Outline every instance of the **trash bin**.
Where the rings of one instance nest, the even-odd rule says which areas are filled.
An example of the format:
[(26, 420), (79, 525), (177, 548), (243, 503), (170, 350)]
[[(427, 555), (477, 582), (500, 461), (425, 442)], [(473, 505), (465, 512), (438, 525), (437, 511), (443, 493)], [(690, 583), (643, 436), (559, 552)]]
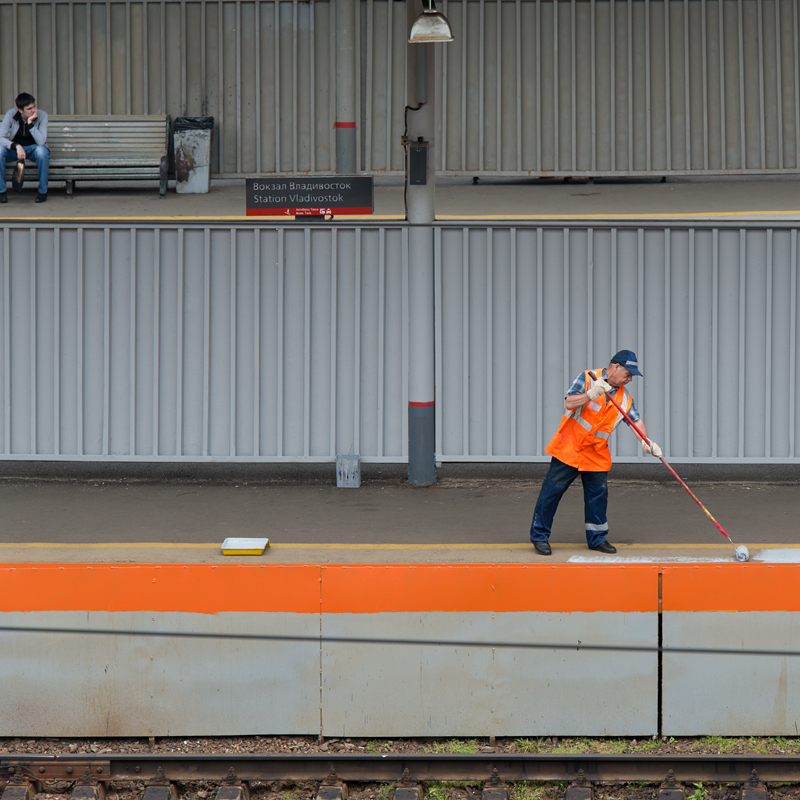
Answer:
[(180, 117), (175, 119), (173, 126), (173, 133), (176, 175), (176, 193), (208, 193), (210, 184), (210, 160), (211, 136), (214, 123), (214, 117)]

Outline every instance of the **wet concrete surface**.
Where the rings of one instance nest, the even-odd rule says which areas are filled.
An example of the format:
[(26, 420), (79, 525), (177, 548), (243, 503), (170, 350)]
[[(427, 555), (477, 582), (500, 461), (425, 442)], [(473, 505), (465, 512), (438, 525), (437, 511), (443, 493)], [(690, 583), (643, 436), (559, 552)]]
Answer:
[[(3, 510), (0, 538), (0, 561), (230, 562), (219, 550), (226, 537), (269, 537), (271, 545), (263, 556), (236, 558), (261, 563), (392, 562), (540, 562), (527, 538), (540, 480), (450, 476), (429, 487), (413, 487), (397, 477), (367, 480), (358, 489), (337, 488), (333, 479), (305, 481), (99, 480), (0, 480), (0, 506)], [(733, 549), (693, 500), (676, 482), (610, 479), (609, 540), (619, 547), (619, 557), (711, 560), (733, 556)], [(690, 487), (737, 544), (746, 544), (752, 551), (800, 546), (797, 527), (800, 487), (799, 482), (701, 482)], [(560, 507), (552, 535), (555, 562), (588, 557), (604, 560), (586, 548), (580, 482), (568, 491)]]

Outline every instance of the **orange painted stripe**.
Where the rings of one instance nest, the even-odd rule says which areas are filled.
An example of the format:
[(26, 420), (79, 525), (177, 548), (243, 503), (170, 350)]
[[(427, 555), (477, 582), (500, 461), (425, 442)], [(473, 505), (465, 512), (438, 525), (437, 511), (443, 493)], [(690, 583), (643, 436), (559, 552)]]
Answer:
[(493, 611), (498, 612), (540, 611), (546, 612), (615, 611), (629, 612), (657, 611), (658, 570), (651, 565), (612, 566), (584, 565), (465, 564), (461, 565), (426, 564), (409, 567), (405, 565), (322, 565), (322, 611), (329, 613), (419, 612), (428, 611), (459, 612)]
[(320, 568), (313, 565), (208, 565), (30, 564), (20, 565), (0, 564), (0, 612), (61, 610), (190, 612), (210, 614), (236, 611), (318, 613)]
[(580, 565), (344, 565), (234, 565), (0, 564), (0, 612), (62, 610), (146, 611), (216, 613), (235, 611), (326, 613), (525, 611), (571, 612), (580, 611), (653, 611), (657, 609), (657, 570), (654, 565), (616, 566)]
[(185, 612), (210, 614), (228, 612), (308, 613), (455, 612), (655, 612), (658, 608), (658, 579), (661, 574), (663, 611), (800, 611), (800, 564), (731, 564), (553, 564), (282, 565), (274, 564), (0, 564), (0, 612), (57, 611), (68, 610), (121, 612), (128, 611)]
[(685, 565), (661, 565), (663, 611), (711, 611), (734, 612), (757, 611), (800, 611), (800, 564), (763, 564), (755, 563), (743, 564), (734, 562), (729, 564)]

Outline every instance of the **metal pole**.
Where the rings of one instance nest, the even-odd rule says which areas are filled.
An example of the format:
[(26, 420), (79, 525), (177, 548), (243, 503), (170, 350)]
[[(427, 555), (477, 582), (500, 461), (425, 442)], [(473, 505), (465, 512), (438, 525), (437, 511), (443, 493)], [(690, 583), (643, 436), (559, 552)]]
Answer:
[[(410, 147), (406, 147), (406, 217), (409, 224), (409, 418), (409, 452), (408, 479), (410, 484), (422, 486), (436, 481), (435, 458), (434, 353), (434, 237), (432, 224), (434, 220), (435, 171), (430, 151), (435, 137), (434, 99), (435, 95), (434, 69), (435, 61), (434, 44), (407, 44), (407, 144), (427, 144), (428, 164), (427, 183), (411, 185)], [(407, 0), (407, 31), (422, 10), (419, 0)]]
[(336, 171), (340, 174), (353, 174), (357, 172), (356, 153), (357, 130), (355, 113), (356, 103), (355, 21), (356, 9), (356, 0), (336, 0), (336, 120), (334, 124), (336, 135)]

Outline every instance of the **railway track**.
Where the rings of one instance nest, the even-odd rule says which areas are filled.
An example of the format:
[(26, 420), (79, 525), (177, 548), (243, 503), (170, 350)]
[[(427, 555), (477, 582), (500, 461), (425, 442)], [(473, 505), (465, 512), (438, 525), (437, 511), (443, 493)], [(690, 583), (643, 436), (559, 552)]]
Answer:
[(124, 753), (88, 759), (86, 755), (7, 755), (0, 757), (0, 784), (3, 788), (2, 800), (31, 800), (42, 782), (62, 781), (73, 782), (73, 800), (103, 800), (106, 785), (112, 781), (133, 781), (146, 785), (144, 800), (176, 800), (176, 782), (205, 782), (219, 784), (215, 800), (248, 800), (250, 782), (319, 782), (319, 800), (338, 800), (347, 796), (347, 783), (394, 782), (396, 800), (422, 800), (421, 783), (438, 781), (475, 781), (484, 783), (484, 800), (503, 800), (506, 783), (526, 781), (568, 782), (567, 800), (589, 800), (593, 784), (641, 782), (659, 785), (659, 800), (683, 800), (683, 785), (698, 783), (741, 784), (743, 800), (766, 798), (766, 783), (800, 783), (800, 757), (789, 755), (725, 755), (489, 754), (414, 754), (396, 753), (374, 754), (138, 754)]

